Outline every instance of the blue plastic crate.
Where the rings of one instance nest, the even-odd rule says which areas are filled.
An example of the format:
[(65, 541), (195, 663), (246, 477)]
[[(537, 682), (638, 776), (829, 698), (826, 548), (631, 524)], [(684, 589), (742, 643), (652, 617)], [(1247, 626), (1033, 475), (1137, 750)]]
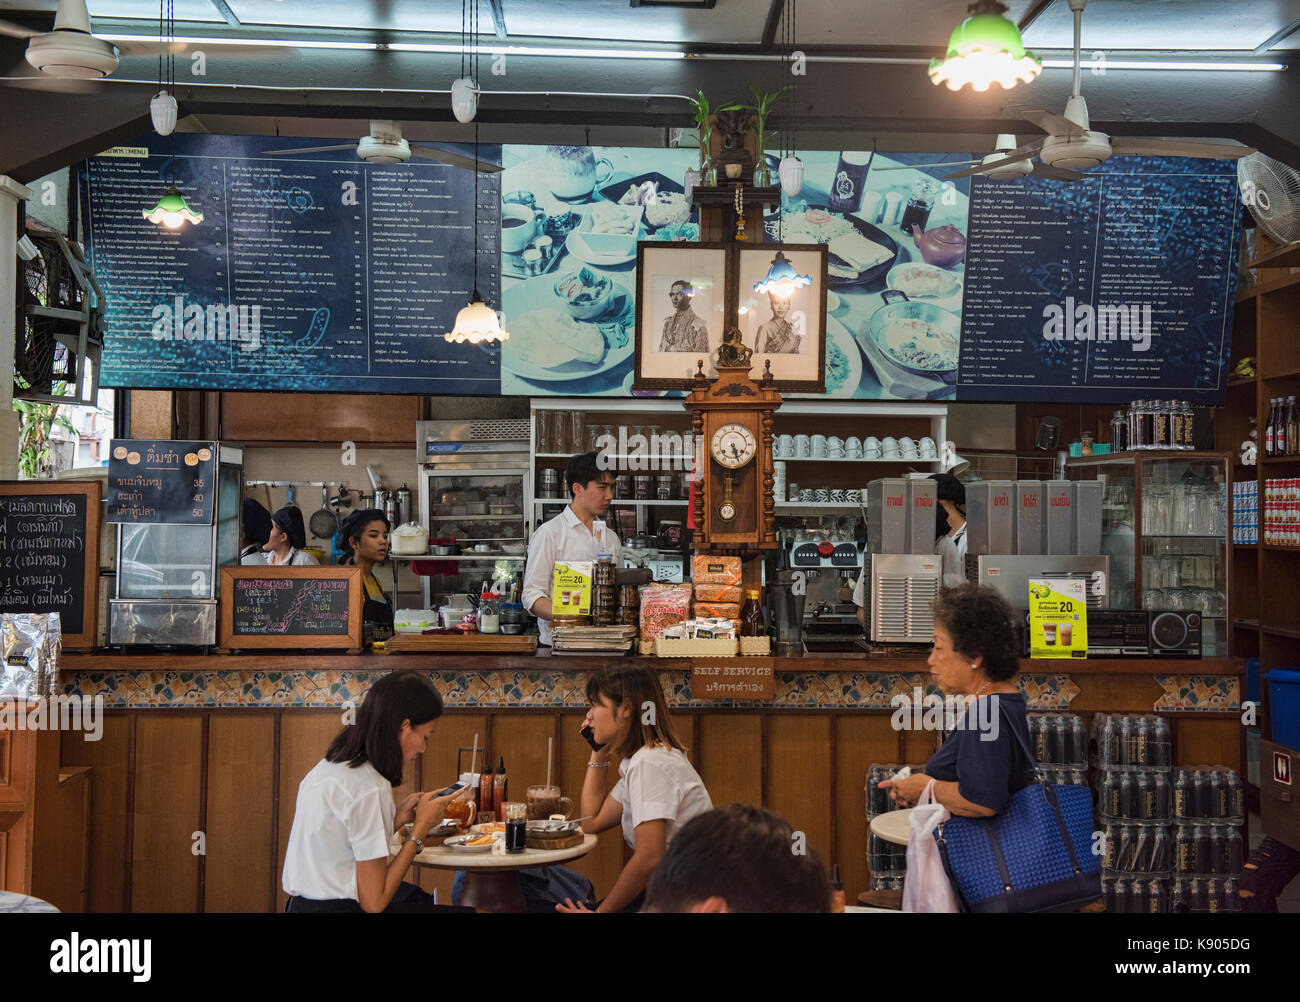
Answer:
[(1300, 748), (1300, 670), (1292, 667), (1273, 668), (1265, 677), (1269, 688), (1269, 711), (1273, 742), (1289, 748)]

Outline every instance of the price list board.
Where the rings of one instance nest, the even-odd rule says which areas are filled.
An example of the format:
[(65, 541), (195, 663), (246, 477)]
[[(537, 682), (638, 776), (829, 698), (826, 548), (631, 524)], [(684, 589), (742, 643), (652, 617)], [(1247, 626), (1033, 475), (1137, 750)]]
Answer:
[(95, 640), (99, 554), (100, 482), (67, 481), (46, 483), (0, 482), (0, 613), (59, 613), (63, 645), (69, 649), (93, 647)]
[(1080, 181), (1066, 183), (1030, 177), (1013, 184), (977, 178), (972, 186), (957, 396), (959, 400), (1046, 400), (1123, 403), (1146, 395), (1184, 399), (1207, 406), (1224, 403), (1241, 220), (1234, 161), (1179, 158), (1115, 157)]
[(238, 565), (221, 567), (220, 611), (220, 646), (235, 649), (345, 648), (359, 650), (362, 643), (362, 601), (360, 568), (351, 567), (266, 567)]
[(111, 523), (136, 524), (211, 525), (213, 520), (217, 469), (217, 445), (209, 441), (139, 440), (112, 440), (110, 447), (107, 521)]
[[(326, 141), (264, 137), (174, 135), (158, 146), (115, 147), (85, 162), (79, 180), (91, 266), (107, 291), (102, 385), (119, 387), (358, 392), (496, 394), (500, 386), (499, 352), (444, 340), (475, 285), (474, 171), (418, 158), (403, 164), (366, 164), (353, 150), (269, 157), (271, 151), (324, 145)], [(478, 287), (491, 303), (499, 303), (499, 175), (478, 175)], [(142, 218), (173, 180), (201, 221), (171, 230)], [(500, 146), (480, 146), (480, 160), (500, 163)], [(473, 147), (443, 143), (447, 150), (473, 157)]]

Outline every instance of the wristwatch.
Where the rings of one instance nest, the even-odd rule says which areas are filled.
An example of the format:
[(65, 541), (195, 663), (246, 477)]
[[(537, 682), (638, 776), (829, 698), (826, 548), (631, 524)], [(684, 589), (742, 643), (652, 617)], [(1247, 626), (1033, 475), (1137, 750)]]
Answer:
[(417, 847), (417, 854), (423, 852), (425, 848), (423, 841), (419, 838), (413, 835), (409, 835), (406, 839), (403, 845), (410, 842), (414, 842)]

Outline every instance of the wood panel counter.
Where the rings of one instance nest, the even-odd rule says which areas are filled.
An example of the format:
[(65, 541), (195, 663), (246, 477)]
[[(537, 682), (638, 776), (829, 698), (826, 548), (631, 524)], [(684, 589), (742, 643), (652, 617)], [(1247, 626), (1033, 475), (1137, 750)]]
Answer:
[[(65, 654), (62, 664), (64, 692), (105, 699), (103, 739), (90, 743), (77, 733), (62, 734), (63, 764), (94, 767), (88, 908), (101, 911), (282, 910), (279, 880), (299, 783), (339, 730), (346, 705), (356, 703), (375, 676), (396, 669), (427, 672), (447, 704), (418, 767), (418, 778), (395, 793), (445, 786), (456, 769), (457, 749), (470, 747), (476, 733), (492, 762), (504, 756), (513, 794), (545, 779), (547, 738), (553, 739), (558, 780), (567, 795), (581, 789), (588, 749), (578, 732), (587, 709), (586, 680), (609, 659), (541, 651), (534, 655), (251, 654), (222, 656)], [(775, 694), (769, 702), (694, 699), (689, 660), (622, 658), (658, 672), (675, 725), (715, 804), (762, 804), (789, 819), (828, 863), (838, 862), (850, 898), (868, 889), (865, 777), (872, 763), (925, 762), (936, 746), (935, 732), (894, 728), (891, 699), (931, 685), (924, 655), (872, 657), (858, 654), (771, 658)], [(1021, 683), (1032, 709), (1073, 711), (1088, 718), (1097, 711), (1159, 713), (1170, 718), (1177, 762), (1243, 766), (1242, 659), (1022, 661)], [(603, 835), (596, 851), (575, 865), (607, 894), (624, 861), (618, 830)], [(450, 876), (427, 873), (419, 879), (449, 901)], [(193, 832), (204, 832), (205, 852), (195, 854)]]

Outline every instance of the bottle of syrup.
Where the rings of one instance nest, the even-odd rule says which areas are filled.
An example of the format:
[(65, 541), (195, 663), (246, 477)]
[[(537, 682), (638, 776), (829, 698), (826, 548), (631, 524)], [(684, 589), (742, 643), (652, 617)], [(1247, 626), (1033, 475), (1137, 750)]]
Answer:
[(502, 755), (499, 759), (499, 764), (492, 782), (493, 805), (500, 821), (505, 822), (504, 806), (508, 798), (508, 786), (506, 769)]
[(758, 590), (747, 590), (746, 595), (746, 601), (741, 611), (741, 636), (762, 636), (766, 634), (763, 608)]
[(495, 807), (493, 793), (493, 773), (485, 755), (479, 782), (479, 794), (478, 813), (489, 819), (495, 814)]
[(831, 911), (834, 913), (843, 913), (845, 909), (845, 895), (838, 865), (836, 862), (833, 867), (833, 873), (831, 883)]

